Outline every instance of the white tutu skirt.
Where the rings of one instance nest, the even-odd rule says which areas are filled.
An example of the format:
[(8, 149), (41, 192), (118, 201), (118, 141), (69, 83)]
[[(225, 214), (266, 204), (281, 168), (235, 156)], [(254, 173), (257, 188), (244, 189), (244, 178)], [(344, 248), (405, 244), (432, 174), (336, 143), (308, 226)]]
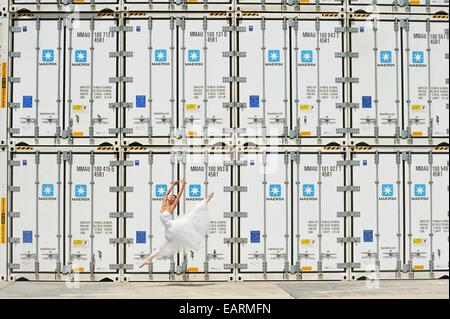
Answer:
[(191, 211), (184, 215), (181, 215), (172, 220), (172, 216), (167, 211), (161, 214), (161, 220), (166, 229), (165, 234), (166, 238), (169, 243), (163, 250), (162, 254), (165, 256), (171, 255), (177, 251), (188, 250), (199, 250), (205, 239), (205, 235), (207, 234), (209, 222), (206, 203), (203, 201), (197, 204)]

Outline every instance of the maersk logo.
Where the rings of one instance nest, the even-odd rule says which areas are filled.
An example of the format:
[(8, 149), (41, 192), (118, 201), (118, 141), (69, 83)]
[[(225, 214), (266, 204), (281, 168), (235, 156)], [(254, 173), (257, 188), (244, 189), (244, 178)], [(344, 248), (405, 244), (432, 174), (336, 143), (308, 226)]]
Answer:
[(395, 199), (394, 188), (394, 184), (382, 184), (381, 187), (381, 197), (378, 199), (383, 200), (391, 200)]
[(196, 49), (192, 49), (187, 51), (187, 60), (186, 64), (189, 65), (201, 65), (201, 55), (200, 50)]
[(189, 198), (187, 199), (194, 200), (201, 200), (202, 190), (202, 188), (200, 184), (190, 184), (188, 188), (188, 192)]
[(302, 187), (300, 199), (303, 200), (317, 200), (317, 198), (315, 196), (315, 185), (313, 184), (303, 184)]
[(427, 195), (426, 186), (425, 184), (414, 184), (414, 196), (418, 199), (427, 199)]
[(158, 65), (165, 64), (163, 65), (168, 65), (168, 59), (167, 50), (165, 49), (156, 49), (154, 55), (154, 64)]
[(168, 188), (167, 184), (156, 184), (155, 187), (155, 197), (159, 199), (162, 198), (166, 195)]
[(54, 184), (42, 184), (41, 187), (41, 196), (38, 198), (41, 200), (52, 200), (56, 199), (55, 196), (54, 188)]
[(268, 193), (268, 200), (283, 200), (282, 194), (283, 195), (282, 189), (282, 185), (280, 184), (269, 184)]
[(388, 51), (382, 50), (384, 51), (380, 51), (380, 53), (379, 60), (381, 64), (392, 64), (392, 51)]
[(280, 63), (280, 50), (268, 50), (267, 61), (269, 63)]
[(74, 61), (73, 65), (88, 65), (87, 60), (88, 59), (87, 55), (87, 51), (85, 50), (75, 50), (74, 55)]
[(74, 187), (74, 195), (73, 200), (78, 200), (80, 201), (89, 200), (88, 197), (88, 188), (86, 184), (76, 184)]
[(411, 65), (413, 66), (420, 67), (424, 67), (426, 66), (425, 62), (425, 58), (424, 51), (412, 51), (411, 56), (411, 61), (412, 61)]
[(313, 51), (311, 50), (301, 50), (300, 53), (300, 61), (299, 65), (304, 66), (312, 66), (314, 65), (313, 61), (314, 63)]
[(55, 54), (53, 49), (43, 49), (41, 55), (41, 60), (40, 65), (56, 65), (55, 60)]

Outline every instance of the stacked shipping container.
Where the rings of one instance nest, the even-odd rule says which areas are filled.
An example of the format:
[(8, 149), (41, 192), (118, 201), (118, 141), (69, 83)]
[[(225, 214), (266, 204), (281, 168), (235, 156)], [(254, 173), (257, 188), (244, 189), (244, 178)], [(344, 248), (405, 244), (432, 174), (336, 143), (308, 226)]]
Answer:
[[(88, 281), (211, 280), (298, 280), (388, 278), (448, 278), (449, 257), (448, 244), (448, 137), (448, 3), (444, 1), (158, 1), (122, 0), (78, 1), (2, 1), (3, 13), (0, 22), (0, 61), (2, 70), (0, 152), (0, 280), (84, 280)], [(148, 267), (140, 269), (136, 265), (161, 243), (164, 231), (158, 220), (161, 201), (171, 180), (183, 178), (189, 183), (174, 218), (184, 214), (210, 191), (216, 194), (210, 208), (210, 228), (200, 251), (181, 251), (169, 258), (157, 259)]]

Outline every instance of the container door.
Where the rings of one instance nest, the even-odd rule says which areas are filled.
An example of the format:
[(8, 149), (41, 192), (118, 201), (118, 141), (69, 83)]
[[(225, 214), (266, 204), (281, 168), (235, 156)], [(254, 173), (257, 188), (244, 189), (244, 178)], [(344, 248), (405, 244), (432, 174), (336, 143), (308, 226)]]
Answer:
[(246, 136), (253, 137), (277, 137), (287, 134), (288, 127), (289, 69), (289, 57), (288, 53), (289, 33), (287, 19), (280, 20), (261, 19), (256, 20), (239, 20), (240, 26), (245, 27), (246, 32), (238, 32), (238, 43), (239, 51), (246, 52), (246, 57), (238, 58), (239, 77), (246, 77), (245, 83), (238, 83), (239, 91), (239, 101), (247, 105), (239, 112), (239, 127), (246, 129)]
[(411, 271), (434, 270), (448, 270), (448, 260), (449, 256), (448, 247), (448, 201), (443, 201), (442, 198), (448, 198), (448, 155), (432, 154), (410, 154), (407, 162), (406, 173), (407, 188), (406, 217), (406, 225), (409, 236), (407, 243), (407, 257), (409, 266)]
[(319, 276), (325, 272), (331, 272), (342, 271), (338, 264), (345, 262), (345, 244), (338, 243), (339, 239), (345, 236), (344, 219), (336, 216), (338, 212), (345, 210), (345, 193), (337, 191), (338, 187), (344, 185), (345, 168), (341, 166), (337, 166), (337, 162), (344, 159), (344, 154), (300, 154), (294, 170), (296, 201), (294, 210), (295, 252), (295, 263), (299, 272), (318, 272)]
[(182, 153), (179, 177), (185, 179), (187, 183), (180, 207), (176, 218), (181, 217), (191, 211), (198, 202), (204, 200), (209, 193), (214, 193), (214, 196), (208, 205), (208, 215), (209, 225), (207, 234), (202, 245), (201, 249), (197, 251), (187, 250), (180, 252), (181, 268), (189, 273), (209, 273), (230, 272), (225, 265), (232, 263), (231, 245), (225, 244), (225, 240), (232, 237), (231, 218), (224, 218), (224, 212), (231, 212), (231, 193), (224, 192), (224, 185), (231, 185), (231, 168), (224, 165), (224, 161), (230, 158), (230, 154), (212, 153)]
[[(263, 0), (265, 1), (257, 0), (238, 0), (237, 2), (240, 4), (258, 4), (262, 5), (266, 4), (275, 5), (273, 4), (283, 5), (291, 2), (287, 0)], [(315, 1), (317, 0), (298, 0), (298, 5), (303, 5), (301, 6), (308, 5), (316, 5), (317, 3), (322, 4), (334, 4), (339, 5), (337, 4), (342, 4), (342, 0), (321, 0), (317, 2)]]
[(293, 87), (292, 94), (294, 101), (292, 110), (296, 120), (292, 122), (299, 137), (327, 137), (341, 135), (336, 133), (336, 129), (344, 127), (342, 108), (338, 108), (336, 104), (344, 102), (343, 88), (345, 84), (339, 84), (336, 79), (343, 77), (343, 59), (335, 56), (336, 52), (344, 52), (342, 34), (334, 30), (342, 25), (342, 21), (312, 20), (296, 21), (294, 26), (292, 43), (293, 47), (293, 65), (292, 69)]
[(182, 21), (178, 30), (179, 82), (179, 100), (181, 134), (188, 137), (207, 136), (223, 136), (223, 129), (231, 127), (230, 118), (230, 109), (224, 107), (224, 103), (229, 103), (231, 99), (230, 85), (224, 78), (230, 77), (231, 67), (231, 58), (223, 57), (223, 52), (229, 52), (231, 43), (230, 32), (224, 32), (222, 28), (229, 25), (229, 20), (210, 20), (204, 19), (187, 19)]
[(118, 179), (117, 168), (110, 165), (110, 161), (117, 161), (117, 155), (111, 154), (79, 153), (72, 153), (66, 168), (66, 216), (65, 230), (67, 235), (66, 249), (66, 259), (69, 270), (81, 273), (105, 273), (112, 272), (110, 265), (118, 263), (116, 245), (110, 242), (110, 238), (117, 238), (117, 226), (116, 219), (110, 217), (110, 212), (118, 212), (118, 198), (117, 193), (112, 191), (111, 187), (117, 186)]
[(62, 247), (61, 237), (62, 223), (62, 191), (61, 187), (62, 173), (60, 155), (44, 153), (20, 153), (13, 156), (12, 176), (11, 185), (21, 188), (16, 192), (12, 192), (11, 207), (15, 217), (11, 219), (12, 235), (16, 242), (12, 244), (11, 255), (11, 263), (19, 265), (17, 269), (12, 272), (49, 272), (53, 273), (61, 271)]
[(403, 41), (404, 55), (405, 101), (404, 115), (406, 127), (411, 137), (448, 137), (449, 124), (448, 119), (448, 95), (449, 91), (448, 80), (448, 60), (445, 56), (448, 51), (448, 23), (442, 22), (408, 21), (404, 33)]
[(247, 269), (241, 272), (288, 272), (290, 263), (290, 231), (291, 219), (289, 193), (289, 174), (290, 166), (287, 153), (251, 153), (241, 154), (240, 159), (246, 161), (248, 165), (240, 168), (240, 186), (247, 186), (247, 191), (239, 193), (239, 210), (248, 214), (247, 218), (240, 218), (239, 231), (239, 237), (247, 239), (247, 244), (239, 244), (239, 263), (247, 265)]
[(358, 153), (353, 155), (353, 160), (359, 162), (359, 166), (353, 167), (352, 174), (353, 185), (360, 186), (360, 192), (353, 192), (353, 202), (352, 211), (360, 212), (360, 217), (353, 217), (353, 236), (360, 237), (361, 242), (353, 246), (353, 259), (355, 263), (361, 263), (361, 268), (355, 271), (402, 271), (403, 249), (403, 204), (402, 165), (400, 153), (390, 153), (362, 154)]
[(164, 228), (160, 220), (160, 211), (162, 200), (170, 186), (170, 182), (176, 178), (175, 156), (168, 153), (157, 153), (131, 153), (127, 155), (127, 161), (131, 161), (134, 165), (125, 167), (125, 183), (127, 187), (133, 187), (133, 192), (125, 192), (125, 212), (133, 212), (133, 218), (126, 218), (125, 234), (127, 238), (133, 238), (133, 244), (126, 247), (125, 256), (125, 264), (133, 264), (133, 269), (126, 272), (155, 273), (167, 273), (176, 271), (173, 256), (165, 256), (161, 258), (154, 259), (152, 263), (147, 267), (138, 268), (138, 264), (152, 252), (161, 246), (164, 241)]
[[(19, 32), (12, 32), (13, 44), (13, 56), (12, 73), (14, 78), (18, 78), (19, 82), (11, 82), (12, 94), (11, 100), (13, 108), (11, 119), (12, 137), (33, 137), (37, 138), (58, 136), (62, 123), (61, 119), (62, 113), (61, 101), (62, 95), (62, 54), (61, 50), (62, 32), (62, 20), (14, 20), (14, 26)], [(13, 57), (19, 54), (21, 57)]]
[[(406, 0), (405, 3), (408, 4), (413, 7), (416, 6), (443, 6), (448, 5), (448, 0)], [(375, 4), (379, 5), (388, 6), (398, 6), (400, 1), (390, 0), (376, 0)], [(371, 0), (350, 0), (351, 5), (357, 5), (361, 4), (368, 5), (373, 5), (375, 1)]]
[(354, 21), (353, 26), (357, 28), (359, 32), (351, 34), (351, 51), (357, 53), (359, 57), (351, 59), (352, 77), (359, 77), (359, 83), (352, 83), (352, 101), (359, 104), (357, 108), (353, 109), (352, 127), (360, 129), (356, 136), (373, 137), (400, 137), (401, 113), (400, 105), (401, 97), (401, 78), (399, 21), (381, 21), (373, 20), (371, 21)]
[(154, 19), (146, 20), (141, 19), (137, 20), (127, 20), (129, 26), (133, 26), (133, 32), (125, 33), (125, 43), (127, 51), (133, 52), (133, 56), (125, 59), (127, 76), (133, 77), (133, 82), (125, 84), (125, 99), (132, 106), (125, 111), (125, 127), (134, 130), (126, 137), (162, 137), (173, 136), (176, 117), (175, 113), (176, 91), (175, 75), (176, 69), (175, 63), (176, 55), (176, 40), (175, 19)]
[(74, 20), (65, 31), (67, 45), (66, 56), (66, 118), (66, 128), (73, 138), (91, 137), (112, 137), (116, 135), (109, 130), (117, 127), (117, 111), (113, 104), (117, 102), (117, 58), (112, 58), (109, 54), (117, 51), (117, 36), (115, 32), (111, 32), (109, 28), (116, 25), (116, 20)]

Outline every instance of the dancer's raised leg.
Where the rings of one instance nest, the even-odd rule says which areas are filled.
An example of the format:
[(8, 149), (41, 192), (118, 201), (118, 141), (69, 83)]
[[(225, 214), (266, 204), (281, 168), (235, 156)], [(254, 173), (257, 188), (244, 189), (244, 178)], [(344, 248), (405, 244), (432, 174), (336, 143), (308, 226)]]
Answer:
[(142, 268), (144, 265), (149, 264), (150, 264), (151, 260), (152, 260), (157, 257), (170, 242), (165, 239), (164, 238), (164, 243), (160, 246), (147, 257), (141, 261), (140, 265), (139, 263), (139, 268)]

